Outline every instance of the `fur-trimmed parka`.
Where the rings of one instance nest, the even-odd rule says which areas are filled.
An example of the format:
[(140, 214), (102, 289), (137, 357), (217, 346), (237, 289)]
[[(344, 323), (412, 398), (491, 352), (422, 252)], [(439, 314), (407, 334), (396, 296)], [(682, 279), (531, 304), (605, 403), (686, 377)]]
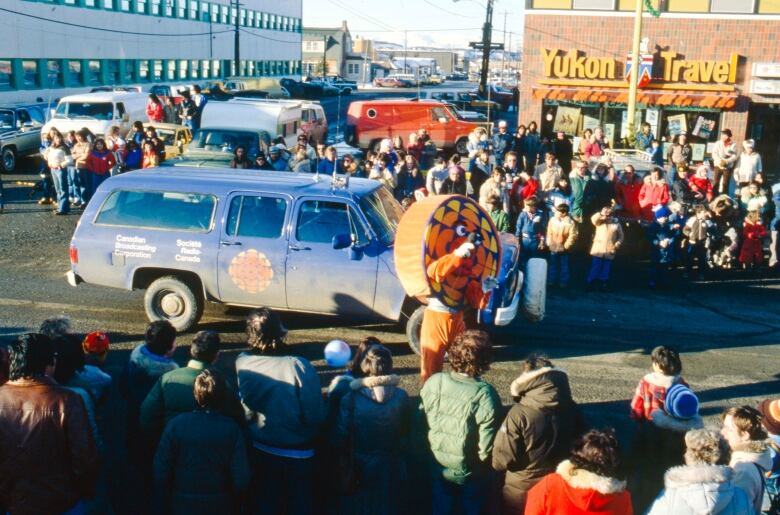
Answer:
[(733, 448), (729, 465), (734, 471), (734, 477), (733, 481), (735, 485), (745, 491), (757, 512), (760, 513), (763, 499), (764, 485), (763, 474), (772, 469), (772, 458), (767, 441), (749, 441)]
[(734, 471), (726, 466), (697, 464), (671, 468), (665, 475), (664, 480), (665, 488), (653, 504), (647, 515), (745, 515), (756, 513), (746, 493), (734, 484)]
[(525, 512), (526, 515), (633, 515), (631, 496), (627, 490), (625, 481), (614, 478), (601, 476), (589, 471), (577, 468), (568, 459), (558, 465), (556, 472), (546, 476), (529, 491)]
[(515, 402), (502, 424), (495, 438), (492, 463), (494, 469), (505, 474), (502, 496), (503, 513), (523, 513), (526, 494), (531, 487), (555, 469), (556, 465), (568, 455), (573, 441), (583, 433), (585, 426), (580, 408), (572, 399), (568, 377), (565, 371), (554, 367), (545, 367), (521, 375), (511, 383), (510, 392)]

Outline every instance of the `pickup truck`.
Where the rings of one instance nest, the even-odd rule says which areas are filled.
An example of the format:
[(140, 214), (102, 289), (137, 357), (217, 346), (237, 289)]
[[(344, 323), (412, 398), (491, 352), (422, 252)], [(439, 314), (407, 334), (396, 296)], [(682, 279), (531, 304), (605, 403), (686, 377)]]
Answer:
[(326, 77), (326, 82), (333, 86), (338, 87), (342, 94), (348, 95), (358, 90), (358, 86), (356, 81), (351, 81), (344, 79), (340, 77)]
[(41, 142), (41, 130), (45, 122), (47, 104), (0, 104), (0, 165), (4, 173), (11, 173), (16, 170), (19, 158), (38, 153)]

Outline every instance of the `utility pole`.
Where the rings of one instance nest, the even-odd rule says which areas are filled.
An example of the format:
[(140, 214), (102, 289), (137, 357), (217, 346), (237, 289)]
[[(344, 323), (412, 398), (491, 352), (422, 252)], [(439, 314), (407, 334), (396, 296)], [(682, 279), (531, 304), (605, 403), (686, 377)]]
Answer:
[(487, 83), (489, 68), (490, 54), (492, 50), (504, 49), (504, 43), (492, 44), (491, 42), (493, 6), (494, 0), (487, 0), (487, 6), (486, 19), (483, 27), (482, 38), (482, 42), (470, 42), (469, 47), (482, 50), (482, 62), (479, 87), (480, 96), (484, 97), (487, 90)]
[(505, 72), (507, 41), (506, 37), (507, 31), (506, 32), (507, 22), (507, 15), (508, 13), (505, 9), (504, 13), (503, 34), (502, 41), (504, 45), (504, 50), (502, 50), (501, 76), (501, 81), (504, 81)]
[(235, 18), (234, 41), (234, 60), (235, 76), (240, 76), (240, 34), (239, 30), (240, 12), (240, 5), (239, 0), (235, 0), (235, 4), (236, 14)]
[(636, 104), (638, 89), (638, 83), (640, 75), (640, 47), (642, 27), (643, 0), (635, 0), (636, 4), (632, 50), (632, 62), (629, 89), (627, 121), (629, 134), (633, 134), (635, 126), (636, 108)]
[(322, 74), (322, 80), (325, 81), (327, 69), (327, 58), (328, 40), (328, 36), (324, 34), (323, 39), (323, 51)]

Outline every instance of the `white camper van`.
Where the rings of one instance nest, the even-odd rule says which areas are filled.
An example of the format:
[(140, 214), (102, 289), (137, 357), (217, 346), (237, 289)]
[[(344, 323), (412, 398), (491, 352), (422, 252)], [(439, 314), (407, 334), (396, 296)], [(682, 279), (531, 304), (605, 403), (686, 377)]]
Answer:
[(284, 138), (287, 148), (292, 148), (297, 142), (297, 135), (301, 123), (302, 111), (302, 104), (297, 101), (262, 99), (236, 98), (228, 101), (220, 102), (213, 101), (206, 104), (201, 119), (201, 128), (240, 128), (267, 132), (275, 138), (280, 136)]
[(133, 122), (146, 120), (145, 109), (148, 95), (142, 93), (110, 91), (67, 96), (60, 100), (51, 118), (43, 128), (44, 134), (52, 128), (56, 128), (64, 134), (71, 130), (77, 131), (85, 127), (97, 136), (103, 137), (108, 134), (110, 128), (115, 125), (120, 127), (122, 134), (128, 132)]

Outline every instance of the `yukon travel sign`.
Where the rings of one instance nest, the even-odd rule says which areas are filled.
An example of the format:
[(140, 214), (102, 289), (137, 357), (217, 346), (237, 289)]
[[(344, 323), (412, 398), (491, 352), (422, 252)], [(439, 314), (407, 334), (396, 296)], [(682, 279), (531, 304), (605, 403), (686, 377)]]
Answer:
[[(735, 53), (730, 55), (728, 60), (714, 61), (685, 59), (675, 51), (667, 50), (656, 53), (652, 58), (658, 70), (652, 67), (651, 55), (643, 56), (640, 68), (640, 78), (641, 86), (666, 89), (670, 87), (682, 89), (697, 87), (703, 89), (710, 85), (715, 88), (723, 89), (736, 83), (739, 63), (739, 55)], [(590, 56), (576, 49), (565, 50), (555, 49), (541, 49), (544, 76), (551, 80), (539, 81), (546, 84), (559, 85), (576, 85), (587, 86), (592, 84), (587, 81), (601, 81), (602, 86), (627, 87), (627, 82), (616, 81), (616, 71), (618, 64), (614, 57), (596, 57)], [(628, 62), (623, 70), (624, 79), (631, 66)]]

